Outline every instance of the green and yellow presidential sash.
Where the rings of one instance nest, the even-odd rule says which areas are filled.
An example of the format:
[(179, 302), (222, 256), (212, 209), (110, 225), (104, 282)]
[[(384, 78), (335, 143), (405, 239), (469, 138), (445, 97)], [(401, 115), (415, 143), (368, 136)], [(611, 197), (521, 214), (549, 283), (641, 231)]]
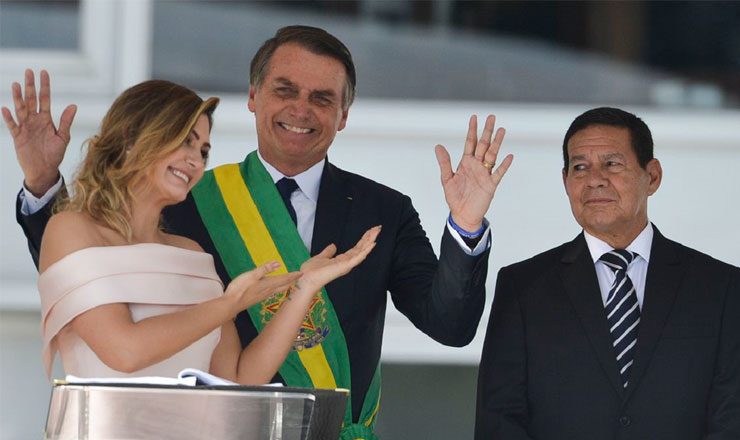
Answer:
[[(208, 171), (192, 191), (201, 218), (231, 279), (242, 273), (270, 261), (278, 261), (282, 265), (275, 273), (297, 271), (310, 256), (292, 221), (271, 177), (258, 158), (256, 152), (251, 152), (243, 163), (223, 165)], [(314, 298), (291, 351), (279, 371), (288, 386), (336, 389), (341, 388), (352, 389), (349, 359), (345, 338), (335, 311), (326, 291), (322, 290)], [(341, 436), (341, 440), (374, 439), (373, 429), (379, 405), (380, 391), (380, 368), (376, 366), (375, 374), (364, 400), (360, 420), (354, 424), (352, 420), (351, 398), (348, 402)], [(286, 294), (281, 292), (247, 310), (256, 330), (261, 331), (278, 310)]]

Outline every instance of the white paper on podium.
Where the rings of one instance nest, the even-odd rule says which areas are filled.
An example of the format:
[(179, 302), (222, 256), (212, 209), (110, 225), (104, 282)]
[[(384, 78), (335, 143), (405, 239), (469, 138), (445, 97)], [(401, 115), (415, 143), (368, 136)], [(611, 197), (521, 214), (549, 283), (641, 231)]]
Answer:
[(155, 376), (130, 377), (114, 378), (84, 378), (71, 375), (66, 375), (65, 379), (67, 383), (84, 384), (136, 384), (159, 385), (175, 385), (196, 386), (196, 377), (192, 376), (181, 378), (175, 378)]
[[(67, 375), (65, 379), (67, 383), (88, 384), (136, 384), (159, 385), (175, 385), (194, 386), (198, 385), (215, 386), (239, 386), (239, 384), (198, 369), (192, 368), (185, 368), (179, 372), (176, 378), (152, 376), (114, 378), (84, 378), (71, 375)], [(266, 386), (284, 386), (279, 383), (273, 383)]]
[(187, 368), (180, 371), (177, 377), (181, 380), (187, 380), (191, 379), (195, 380), (197, 384), (202, 385), (231, 386), (237, 386), (239, 384), (211, 374), (195, 368)]

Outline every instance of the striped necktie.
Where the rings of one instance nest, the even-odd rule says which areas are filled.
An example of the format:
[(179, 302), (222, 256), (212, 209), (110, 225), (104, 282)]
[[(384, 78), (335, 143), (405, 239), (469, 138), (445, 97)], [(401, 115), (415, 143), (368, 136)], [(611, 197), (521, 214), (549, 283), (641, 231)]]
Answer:
[(638, 254), (626, 250), (616, 249), (602, 255), (600, 260), (615, 273), (615, 279), (609, 291), (605, 307), (608, 323), (613, 340), (613, 344), (620, 374), (624, 388), (628, 386), (630, 369), (633, 363), (640, 319), (640, 310), (634, 285), (626, 272), (629, 265)]

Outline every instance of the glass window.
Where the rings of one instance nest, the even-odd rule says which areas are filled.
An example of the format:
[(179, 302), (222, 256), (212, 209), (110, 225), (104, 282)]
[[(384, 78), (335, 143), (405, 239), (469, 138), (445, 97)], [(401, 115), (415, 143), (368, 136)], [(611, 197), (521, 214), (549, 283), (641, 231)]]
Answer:
[(282, 26), (299, 22), (326, 28), (345, 42), (353, 53), (358, 73), (358, 98), (506, 101), (540, 103), (574, 103), (697, 107), (740, 107), (740, 2), (564, 2), (526, 1), (486, 2), (450, 0), (442, 1), (287, 1), (259, 2), (202, 0), (184, 2), (156, 1), (154, 7), (153, 52), (153, 76), (169, 78), (200, 89), (216, 92), (247, 93), (249, 61), (261, 43)]
[(1, 0), (0, 5), (0, 49), (36, 49), (77, 50), (79, 43), (79, 2), (75, 0), (35, 1), (19, 1)]

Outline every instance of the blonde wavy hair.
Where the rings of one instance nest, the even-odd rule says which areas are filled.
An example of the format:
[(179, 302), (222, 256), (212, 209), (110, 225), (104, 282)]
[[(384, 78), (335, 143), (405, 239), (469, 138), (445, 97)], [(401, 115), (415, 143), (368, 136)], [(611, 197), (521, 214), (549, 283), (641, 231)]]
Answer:
[(54, 211), (72, 211), (86, 213), (96, 221), (121, 234), (129, 242), (133, 241), (130, 223), (134, 198), (133, 188), (144, 180), (148, 167), (178, 149), (186, 139), (200, 115), (206, 115), (212, 128), (212, 115), (218, 104), (218, 98), (202, 99), (190, 89), (168, 81), (160, 80), (149, 80), (127, 89), (116, 99), (102, 121), (99, 133), (83, 143), (87, 151), (71, 185), (71, 195), (60, 198)]

